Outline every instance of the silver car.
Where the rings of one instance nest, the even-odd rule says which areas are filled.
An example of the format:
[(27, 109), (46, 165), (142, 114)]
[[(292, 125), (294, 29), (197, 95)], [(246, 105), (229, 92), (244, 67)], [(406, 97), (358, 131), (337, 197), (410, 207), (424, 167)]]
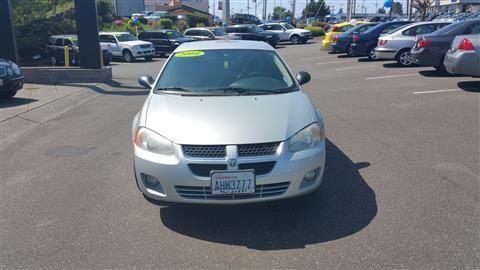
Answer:
[(206, 41), (185, 43), (178, 47), (166, 62), (156, 79), (146, 76), (139, 78), (139, 83), (151, 90), (143, 106), (134, 119), (132, 129), (134, 152), (134, 168), (138, 187), (150, 202), (164, 201), (182, 203), (234, 204), (267, 201), (288, 198), (312, 192), (321, 184), (325, 166), (325, 134), (322, 116), (303, 91), (301, 85), (310, 81), (310, 74), (301, 71), (295, 77), (277, 52), (269, 44), (253, 41)]
[(471, 35), (462, 35), (456, 36), (452, 43), (451, 48), (447, 53), (444, 59), (445, 68), (448, 72), (452, 74), (467, 75), (476, 77), (480, 77), (480, 34), (475, 34)]
[(396, 60), (401, 66), (411, 66), (413, 63), (411, 59), (410, 51), (415, 43), (415, 37), (419, 35), (431, 33), (449, 24), (449, 22), (420, 22), (407, 25), (400, 28), (389, 34), (380, 37), (376, 48), (375, 49), (375, 53), (378, 59)]

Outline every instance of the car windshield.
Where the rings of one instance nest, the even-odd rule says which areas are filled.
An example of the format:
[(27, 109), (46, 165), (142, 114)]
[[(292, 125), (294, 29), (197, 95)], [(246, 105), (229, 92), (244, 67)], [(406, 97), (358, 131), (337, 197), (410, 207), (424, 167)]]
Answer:
[(361, 24), (363, 25), (358, 25), (350, 29), (345, 32), (346, 35), (353, 34), (355, 32), (359, 32), (364, 28), (371, 28), (373, 24)]
[(287, 23), (283, 24), (282, 25), (287, 29), (294, 29), (296, 28), (291, 25)]
[(227, 34), (221, 29), (219, 28), (213, 28), (215, 29), (211, 29), (211, 30), (215, 36), (223, 36)]
[(175, 38), (182, 38), (183, 36), (182, 34), (177, 31), (167, 31), (166, 33), (167, 35), (170, 39)]
[(138, 39), (133, 35), (128, 33), (123, 34), (124, 33), (120, 34), (115, 34), (115, 35), (119, 42), (134, 41)]
[(166, 64), (158, 82), (155, 88), (157, 93), (163, 91), (177, 91), (190, 92), (193, 94), (211, 93), (216, 91), (220, 93), (237, 93), (241, 90), (243, 94), (256, 93), (254, 94), (280, 93), (298, 90), (293, 78), (284, 63), (280, 58), (275, 51), (237, 49), (233, 50), (222, 50), (191, 51), (178, 52), (172, 56)]
[(253, 32), (264, 32), (266, 31), (262, 28), (255, 25), (251, 25), (253, 26), (250, 26), (250, 28), (252, 31)]

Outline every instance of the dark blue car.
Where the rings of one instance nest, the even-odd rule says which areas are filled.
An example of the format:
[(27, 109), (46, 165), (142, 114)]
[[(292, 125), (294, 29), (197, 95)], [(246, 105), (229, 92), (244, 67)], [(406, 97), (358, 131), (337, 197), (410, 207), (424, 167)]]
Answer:
[(368, 30), (361, 34), (353, 36), (353, 43), (351, 44), (352, 54), (354, 56), (368, 56), (370, 60), (376, 60), (376, 56), (374, 50), (377, 45), (380, 35), (385, 34), (395, 29), (404, 25), (413, 23), (409, 21), (392, 21), (383, 23), (382, 23)]
[(348, 30), (344, 33), (333, 38), (334, 40), (331, 47), (332, 52), (339, 53), (345, 53), (345, 52), (350, 56), (352, 56), (351, 45), (353, 41), (353, 35), (356, 34), (362, 33), (374, 27), (380, 23), (369, 23), (367, 24), (362, 24), (358, 25), (355, 27)]

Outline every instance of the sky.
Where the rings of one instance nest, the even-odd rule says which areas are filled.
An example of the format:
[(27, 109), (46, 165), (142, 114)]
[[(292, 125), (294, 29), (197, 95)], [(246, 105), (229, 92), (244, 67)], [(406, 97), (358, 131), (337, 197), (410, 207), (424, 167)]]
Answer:
[[(262, 14), (263, 1), (267, 1), (267, 14), (272, 13), (274, 5), (277, 6), (282, 6), (287, 9), (291, 10), (292, 4), (292, 0), (257, 0), (257, 17), (261, 18)], [(250, 14), (255, 14), (255, 3), (252, 2), (252, 0), (230, 0), (231, 14), (238, 13), (247, 13), (247, 2), (249, 1), (250, 10)], [(364, 3), (367, 13), (375, 13), (377, 9), (383, 6), (383, 0), (357, 0), (357, 13), (361, 12), (362, 3)], [(346, 12), (347, 0), (326, 0), (327, 5), (333, 6), (334, 14), (338, 12), (341, 7)], [(296, 0), (296, 17), (300, 16), (302, 11), (306, 5), (306, 0)], [(218, 6), (218, 0), (209, 0), (210, 8), (210, 13), (214, 14), (213, 10), (214, 2), (216, 9)], [(404, 12), (405, 12), (407, 0), (395, 0), (395, 2), (401, 2), (404, 8)], [(216, 15), (221, 17), (221, 11), (217, 10), (215, 12)], [(376, 10), (376, 3), (379, 6)]]

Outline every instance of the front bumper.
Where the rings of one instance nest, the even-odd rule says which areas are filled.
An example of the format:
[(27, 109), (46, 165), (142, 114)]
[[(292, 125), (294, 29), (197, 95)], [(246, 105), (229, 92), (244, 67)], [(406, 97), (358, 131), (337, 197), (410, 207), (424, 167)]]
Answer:
[[(184, 156), (180, 146), (176, 145), (175, 156), (171, 157), (162, 157), (143, 150), (134, 145), (135, 151), (134, 159), (135, 173), (138, 186), (142, 193), (148, 198), (158, 201), (178, 203), (213, 204), (236, 204), (260, 202), (289, 198), (312, 192), (321, 184), (325, 165), (325, 140), (313, 148), (295, 153), (288, 152), (285, 148), (285, 142), (281, 143), (279, 153), (273, 156), (238, 158), (238, 164), (262, 162), (275, 162), (273, 169), (265, 175), (256, 175), (256, 193), (248, 196), (225, 196), (219, 196), (211, 195), (210, 191), (211, 181), (209, 177), (195, 175), (188, 164), (218, 164), (223, 165), (227, 164), (227, 160), (222, 158), (218, 159), (188, 158)], [(306, 173), (318, 169), (316, 180), (306, 183), (303, 179)], [(146, 181), (146, 175), (153, 176), (161, 183), (157, 186), (151, 188)], [(193, 198), (187, 198), (183, 195), (182, 190), (191, 190), (200, 194)], [(273, 195), (262, 190), (274, 187), (277, 192)]]
[(395, 59), (395, 56), (397, 52), (395, 49), (384, 48), (380, 47), (376, 47), (375, 49), (375, 53), (378, 59), (392, 60)]
[(137, 58), (146, 57), (153, 57), (155, 54), (155, 48), (153, 47), (149, 47), (151, 48), (142, 49), (134, 51), (133, 52), (133, 57)]
[(324, 39), (322, 42), (322, 47), (325, 49), (330, 49), (333, 42), (334, 41), (330, 40)]
[(454, 51), (456, 52), (449, 51), (446, 55), (444, 61), (445, 68), (448, 73), (454, 74), (474, 76), (476, 77), (480, 76), (480, 56), (474, 52), (470, 52)]
[(348, 42), (343, 42), (339, 40), (336, 42), (332, 43), (331, 48), (332, 51), (335, 52), (339, 53), (343, 53), (347, 51), (347, 48), (349, 44)]
[(0, 92), (9, 92), (22, 89), (23, 87), (24, 76), (17, 76), (19, 75), (15, 76), (0, 77)]

